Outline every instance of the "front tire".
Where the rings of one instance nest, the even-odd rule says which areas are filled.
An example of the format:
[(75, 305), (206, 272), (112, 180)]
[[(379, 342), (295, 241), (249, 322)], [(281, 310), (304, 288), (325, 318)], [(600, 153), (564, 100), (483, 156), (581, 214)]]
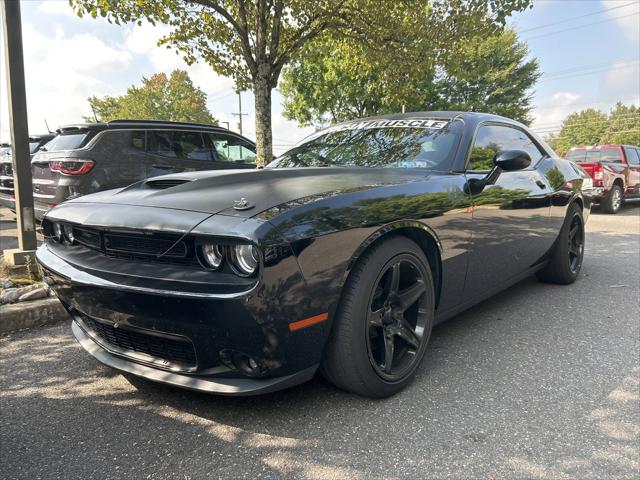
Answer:
[(328, 380), (339, 388), (364, 396), (381, 398), (395, 394), (410, 383), (425, 353), (433, 324), (434, 312), (434, 293), (433, 280), (427, 259), (418, 245), (407, 238), (397, 236), (379, 241), (358, 260), (346, 282), (323, 360), (321, 371)]
[(569, 208), (565, 221), (553, 248), (551, 254), (550, 258), (546, 266), (536, 274), (541, 281), (559, 284), (571, 284), (576, 280), (580, 272), (583, 260), (585, 239), (584, 222), (581, 209), (577, 204), (573, 203)]
[(620, 210), (623, 200), (623, 194), (622, 189), (619, 185), (615, 184), (612, 187), (612, 188), (608, 194), (604, 199), (602, 204), (603, 210), (607, 213), (612, 214), (616, 214)]

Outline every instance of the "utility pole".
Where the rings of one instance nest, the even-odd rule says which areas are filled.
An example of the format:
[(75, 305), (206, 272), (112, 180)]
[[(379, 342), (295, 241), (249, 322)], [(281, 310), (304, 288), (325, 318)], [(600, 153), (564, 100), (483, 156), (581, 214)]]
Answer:
[(248, 114), (242, 112), (241, 92), (238, 92), (239, 108), (239, 112), (235, 113), (233, 113), (234, 116), (238, 116), (239, 118), (238, 127), (239, 125), (239, 132), (241, 136), (243, 133), (242, 122), (242, 118), (243, 116), (247, 116)]
[(28, 121), (27, 114), (21, 22), (20, 1), (0, 0), (0, 13), (2, 20), (6, 76), (9, 110), (9, 118), (12, 146), (14, 182), (19, 248), (6, 250), (3, 253), (7, 265), (24, 265), (33, 260), (35, 250), (37, 246), (34, 216), (34, 207), (29, 146)]

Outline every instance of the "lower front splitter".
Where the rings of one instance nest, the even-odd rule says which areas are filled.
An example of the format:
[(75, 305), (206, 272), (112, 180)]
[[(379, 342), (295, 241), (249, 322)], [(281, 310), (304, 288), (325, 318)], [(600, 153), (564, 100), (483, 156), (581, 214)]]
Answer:
[(212, 378), (200, 377), (161, 370), (143, 365), (112, 355), (94, 342), (75, 321), (72, 321), (72, 331), (75, 337), (85, 350), (102, 363), (113, 368), (156, 382), (203, 392), (229, 396), (249, 396), (269, 393), (287, 388), (306, 382), (313, 377), (319, 365), (312, 366), (288, 376), (262, 379), (240, 378)]

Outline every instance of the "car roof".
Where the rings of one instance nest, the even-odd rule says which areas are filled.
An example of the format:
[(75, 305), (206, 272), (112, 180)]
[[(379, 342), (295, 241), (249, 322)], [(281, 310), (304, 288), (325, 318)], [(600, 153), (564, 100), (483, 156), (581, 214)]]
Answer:
[(75, 130), (81, 130), (94, 129), (96, 130), (137, 128), (146, 129), (155, 128), (184, 130), (205, 130), (210, 131), (235, 133), (225, 128), (214, 125), (186, 122), (179, 122), (152, 120), (142, 119), (138, 120), (120, 119), (107, 122), (89, 123), (81, 123), (65, 125), (58, 128), (56, 132), (60, 133)]

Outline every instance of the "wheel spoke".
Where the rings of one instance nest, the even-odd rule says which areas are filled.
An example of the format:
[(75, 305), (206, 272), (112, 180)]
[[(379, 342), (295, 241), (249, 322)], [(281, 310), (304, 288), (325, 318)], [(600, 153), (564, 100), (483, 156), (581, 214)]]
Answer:
[(382, 321), (384, 314), (384, 309), (382, 308), (372, 312), (371, 313), (370, 311), (368, 320), (369, 326), (379, 327), (383, 327), (383, 321)]
[(394, 296), (398, 293), (400, 278), (400, 263), (395, 263), (391, 268), (391, 275), (388, 292), (389, 296)]
[(579, 226), (577, 225), (579, 224), (575, 224), (575, 226), (574, 224), (570, 230), (569, 235), (570, 239), (574, 239), (578, 231)]
[(420, 344), (420, 340), (413, 329), (406, 320), (403, 319), (398, 330), (397, 335), (402, 339), (410, 346), (417, 350)]
[(417, 280), (415, 284), (409, 287), (398, 294), (398, 298), (401, 308), (403, 312), (409, 308), (423, 295), (426, 290), (424, 284), (421, 280)]
[(382, 366), (383, 370), (387, 373), (391, 373), (392, 366), (394, 354), (394, 336), (386, 332), (385, 331), (384, 340), (384, 351), (385, 349), (384, 358), (384, 362)]

